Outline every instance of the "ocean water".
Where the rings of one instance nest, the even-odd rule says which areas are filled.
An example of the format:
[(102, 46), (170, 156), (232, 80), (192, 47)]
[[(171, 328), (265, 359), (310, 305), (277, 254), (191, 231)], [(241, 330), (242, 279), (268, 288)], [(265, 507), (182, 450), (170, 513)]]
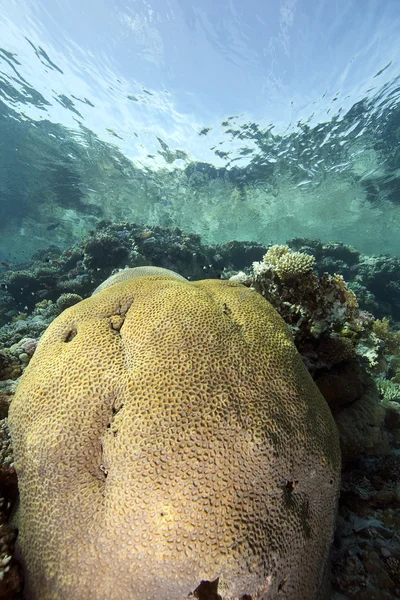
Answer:
[(0, 257), (7, 262), (20, 261), (51, 242), (64, 249), (102, 219), (180, 227), (201, 234), (205, 242), (220, 243), (235, 239), (280, 244), (295, 236), (353, 244), (360, 252), (400, 254), (399, 230), (400, 218), (399, 175), (400, 162), (399, 61), (400, 6), (396, 0), (345, 1), (279, 0), (268, 2), (210, 1), (106, 1), (81, 3), (76, 0), (3, 1), (0, 16)]
[[(0, 0), (0, 600), (43, 600), (40, 586), (83, 598), (126, 598), (137, 582), (125, 574), (128, 528), (136, 532), (156, 516), (158, 530), (170, 531), (181, 506), (173, 484), (168, 489), (173, 501), (164, 511), (160, 493), (150, 519), (138, 516), (154, 490), (151, 485), (142, 506), (116, 473), (124, 470), (103, 450), (124, 422), (123, 405), (135, 402), (141, 335), (136, 342), (136, 296), (128, 302), (118, 300), (110, 317), (99, 296), (90, 297), (98, 286), (110, 286), (117, 269), (150, 265), (173, 270), (189, 280), (234, 278), (252, 290), (230, 284), (221, 288), (236, 290), (240, 308), (265, 296), (286, 322), (302, 360), (297, 363), (305, 370), (292, 385), (293, 364), (279, 364), (280, 347), (286, 352), (290, 340), (277, 338), (264, 374), (257, 361), (263, 350), (249, 354), (249, 367), (238, 350), (226, 355), (226, 348), (246, 348), (252, 336), (227, 303), (214, 300), (211, 322), (222, 326), (210, 334), (200, 311), (181, 306), (178, 293), (172, 310), (159, 314), (162, 302), (149, 294), (142, 301), (146, 332), (143, 353), (149, 376), (128, 428), (164, 455), (164, 432), (192, 433), (179, 399), (185, 399), (194, 432), (188, 445), (214, 449), (230, 427), (231, 417), (248, 440), (246, 469), (238, 470), (233, 484), (234, 505), (242, 482), (250, 506), (256, 496), (251, 458), (272, 448), (264, 467), (278, 461), (277, 482), (258, 485), (285, 506), (284, 528), (275, 530), (263, 512), (243, 536), (253, 549), (253, 532), (270, 533), (275, 546), (256, 592), (233, 592), (240, 600), (395, 600), (400, 597), (400, 0)], [(121, 545), (105, 553), (104, 571), (98, 569), (95, 539), (109, 472), (135, 526), (122, 527)], [(69, 512), (85, 513), (85, 489), (67, 483), (71, 504), (57, 491), (58, 476), (76, 470), (76, 458), (85, 446), (99, 495), (90, 510), (97, 520), (74, 538)], [(198, 474), (211, 473), (208, 456), (190, 471), (185, 455), (175, 471), (184, 475), (183, 498), (192, 485), (195, 563), (207, 554), (199, 497), (223, 508), (213, 488), (199, 486)], [(311, 597), (296, 593), (296, 585), (309, 585), (301, 573), (307, 571), (310, 540), (320, 539), (308, 522), (321, 509), (333, 560), (321, 560)], [(291, 411), (303, 393), (308, 401), (304, 430), (333, 442), (326, 455), (294, 465), (301, 436)], [(146, 598), (164, 600), (163, 581), (180, 582), (177, 572), (150, 573), (147, 587), (147, 561), (163, 553), (133, 551)], [(168, 447), (168, 459), (138, 465), (145, 453), (123, 451), (135, 485), (175, 461), (177, 445)], [(92, 589), (92, 576), (73, 582), (78, 568), (59, 576), (65, 565), (81, 565), (80, 542), (89, 540), (95, 550), (90, 571), (110, 592)], [(184, 591), (200, 600), (220, 600), (229, 593), (206, 573)], [(263, 407), (272, 396), (274, 417), (247, 421), (247, 406)], [(55, 524), (53, 531), (44, 518), (28, 520), (50, 489), (48, 512)], [(208, 443), (204, 422), (213, 422), (221, 400), (224, 424)], [(232, 466), (229, 451), (216, 450), (215, 456), (226, 459), (220, 475), (211, 474), (223, 485)], [(147, 425), (148, 402), (154, 402), (159, 428)], [(203, 369), (203, 336), (216, 368)], [(32, 494), (20, 474), (40, 473)], [(159, 386), (159, 336), (167, 348)], [(300, 545), (286, 537), (298, 516)], [(61, 541), (54, 563), (42, 547)], [(133, 380), (125, 397), (116, 371)], [(229, 323), (239, 345), (222, 342)], [(255, 559), (247, 557), (243, 571), (257, 572)], [(18, 494), (25, 507), (10, 521)], [(219, 535), (232, 524), (217, 515)], [(66, 553), (59, 516), (71, 541)], [(54, 319), (64, 325), (41, 338)], [(194, 412), (204, 399), (211, 415)], [(172, 313), (179, 316), (177, 349)], [(191, 371), (201, 373), (198, 395)], [(118, 281), (133, 276), (131, 270), (116, 274)], [(322, 394), (318, 411), (309, 399)], [(235, 435), (233, 445), (240, 464), (242, 457)], [(122, 567), (117, 579), (110, 556)], [(152, 547), (145, 526), (143, 548)], [(176, 415), (169, 406), (178, 397)]]

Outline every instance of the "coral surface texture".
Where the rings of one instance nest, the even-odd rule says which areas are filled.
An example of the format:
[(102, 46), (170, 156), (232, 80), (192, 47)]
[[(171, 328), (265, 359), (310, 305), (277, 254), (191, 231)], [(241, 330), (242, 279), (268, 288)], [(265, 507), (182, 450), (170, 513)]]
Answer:
[(271, 305), (255, 291), (232, 281), (206, 280), (193, 283), (170, 275), (136, 277), (117, 283), (61, 312), (42, 336), (11, 404), (9, 419), (21, 500), (14, 519), (18, 530), (17, 551), (25, 572), (25, 596), (27, 600), (180, 600), (188, 598), (319, 600), (328, 598), (329, 554), (335, 521), (341, 462), (337, 430), (329, 409), (298, 354), (287, 326)]

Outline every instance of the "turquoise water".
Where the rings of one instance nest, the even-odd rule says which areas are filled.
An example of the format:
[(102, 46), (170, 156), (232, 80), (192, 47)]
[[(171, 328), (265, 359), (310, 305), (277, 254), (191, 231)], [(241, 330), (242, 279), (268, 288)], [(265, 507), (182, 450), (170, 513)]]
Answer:
[(20, 261), (51, 242), (65, 249), (102, 219), (180, 227), (201, 234), (207, 243), (225, 242), (233, 239), (280, 243), (297, 236), (353, 244), (360, 252), (400, 254), (398, 231), (400, 220), (399, 170), (400, 166), (399, 49), (400, 4), (389, 0), (319, 2), (288, 0), (264, 3), (170, 1), (48, 2), (6, 2), (1, 10), (0, 79), (0, 254), (3, 261)]
[[(227, 598), (226, 574), (234, 557), (240, 600), (277, 597), (310, 600), (297, 587), (328, 587), (327, 572), (311, 575), (323, 529), (333, 534), (335, 492), (328, 454), (318, 454), (324, 430), (337, 435), (326, 404), (314, 404), (315, 391), (303, 362), (329, 406), (339, 433), (343, 466), (332, 555), (332, 600), (400, 598), (400, 42), (400, 0), (55, 0), (0, 0), (0, 600), (41, 600), (41, 585), (71, 600), (68, 589), (102, 599), (104, 581), (115, 596), (127, 598), (125, 583), (135, 596), (178, 598), (180, 565), (201, 565), (184, 593), (202, 600)], [(152, 280), (91, 298), (95, 289), (147, 272), (148, 265), (170, 269), (191, 281), (204, 279), (223, 280), (197, 284)], [(106, 544), (116, 537), (109, 490), (124, 490), (127, 514), (118, 549)], [(226, 536), (231, 547), (218, 567), (203, 570), (203, 561)], [(85, 522), (86, 474), (99, 494), (89, 508), (95, 519)], [(290, 347), (290, 340), (258, 293), (269, 301), (286, 323), (302, 359)], [(180, 523), (185, 506), (204, 506), (217, 517), (203, 527), (202, 508)], [(166, 542), (191, 559), (170, 562), (158, 535), (163, 529)], [(141, 482), (158, 473), (149, 493), (132, 493), (126, 481)], [(270, 496), (252, 525), (251, 516), (261, 489)], [(176, 472), (184, 492), (163, 469), (178, 457)], [(239, 576), (242, 566), (259, 581), (248, 589)], [(261, 554), (263, 569), (257, 568), (259, 531), (268, 554)], [(238, 527), (228, 516), (235, 503), (241, 508)], [(162, 504), (162, 491), (168, 478), (172, 503)], [(146, 527), (157, 521), (157, 537), (154, 547)], [(297, 408), (309, 404), (297, 429)], [(147, 445), (158, 450), (141, 464)], [(203, 459), (194, 447), (215, 449)], [(20, 492), (19, 514), (8, 522)], [(119, 441), (120, 432), (128, 431), (129, 445)], [(181, 452), (188, 433), (190, 455)], [(339, 457), (336, 449), (334, 461), (339, 484)], [(230, 493), (227, 483), (239, 463)], [(122, 462), (112, 446), (124, 448)], [(61, 540), (56, 562), (51, 553)], [(232, 278), (253, 290), (230, 283)]]

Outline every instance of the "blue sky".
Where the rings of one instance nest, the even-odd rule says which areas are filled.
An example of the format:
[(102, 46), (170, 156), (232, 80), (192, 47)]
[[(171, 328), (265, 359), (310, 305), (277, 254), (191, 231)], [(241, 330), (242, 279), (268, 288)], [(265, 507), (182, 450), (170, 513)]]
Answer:
[[(253, 120), (263, 124), (273, 123), (282, 131), (314, 115), (313, 122), (324, 121), (341, 107), (345, 110), (361, 98), (371, 94), (399, 74), (400, 45), (397, 40), (400, 29), (400, 2), (395, 0), (191, 0), (9, 0), (4, 2), (0, 15), (1, 47), (15, 54), (19, 62), (18, 72), (51, 103), (44, 113), (33, 105), (20, 107), (26, 115), (35, 119), (46, 118), (77, 130), (79, 121), (106, 140), (116, 144), (129, 156), (146, 162), (146, 155), (159, 148), (156, 136), (162, 137), (171, 147), (186, 148), (196, 159), (215, 160), (208, 148), (223, 137), (219, 123), (229, 115), (242, 113), (244, 121)], [(72, 99), (81, 117), (60, 103), (59, 95), (89, 100), (90, 104)], [(205, 140), (197, 136), (202, 125), (215, 128)], [(0, 74), (16, 75), (7, 63), (0, 63)], [(59, 69), (52, 68), (42, 50)], [(374, 78), (387, 65), (386, 70)]]

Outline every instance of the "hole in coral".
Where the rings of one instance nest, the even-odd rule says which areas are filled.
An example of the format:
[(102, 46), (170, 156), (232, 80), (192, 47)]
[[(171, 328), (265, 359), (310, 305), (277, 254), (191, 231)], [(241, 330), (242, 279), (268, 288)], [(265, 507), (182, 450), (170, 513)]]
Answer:
[(298, 480), (287, 481), (285, 488), (287, 493), (291, 494), (294, 490), (298, 483)]
[(117, 314), (110, 317), (110, 324), (111, 328), (117, 332), (119, 332), (124, 322), (124, 317), (118, 314)]
[(199, 600), (222, 600), (221, 596), (218, 593), (218, 584), (219, 580), (218, 578), (212, 582), (208, 581), (202, 581), (199, 585), (194, 592), (194, 596)]
[(123, 408), (124, 404), (121, 404), (121, 405), (117, 407), (113, 406), (111, 408), (112, 412), (110, 420), (107, 425), (106, 427), (109, 431), (111, 429), (114, 436), (115, 437), (116, 436), (118, 431), (117, 427), (114, 423), (114, 419), (118, 412)]
[(77, 334), (77, 330), (75, 329), (73, 329), (69, 331), (64, 340), (66, 342), (70, 342)]
[(222, 312), (227, 315), (230, 315), (231, 314), (231, 310), (225, 302), (223, 305)]
[(112, 417), (113, 417), (123, 408), (124, 404), (122, 404), (118, 407), (112, 406)]
[(282, 589), (284, 588), (287, 581), (287, 577), (286, 577), (279, 583), (278, 587), (278, 591), (284, 590)]

